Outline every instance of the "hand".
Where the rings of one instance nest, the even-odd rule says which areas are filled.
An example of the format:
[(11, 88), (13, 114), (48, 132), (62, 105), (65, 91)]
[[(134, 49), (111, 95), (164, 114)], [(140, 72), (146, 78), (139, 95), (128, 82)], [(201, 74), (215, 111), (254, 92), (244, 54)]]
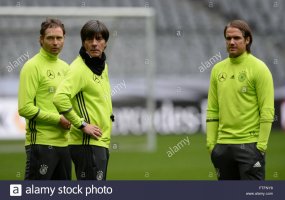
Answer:
[(213, 150), (215, 146), (215, 144), (213, 145), (209, 145), (208, 150), (210, 155), (211, 155)]
[(62, 115), (61, 115), (59, 124), (60, 124), (61, 127), (66, 130), (69, 130), (71, 126), (71, 123)]
[(82, 127), (82, 131), (87, 134), (93, 137), (98, 140), (102, 135), (102, 132), (100, 128), (94, 125), (88, 124), (83, 128)]
[(259, 147), (258, 148), (256, 144), (256, 148), (258, 152), (259, 150), (259, 152), (263, 157), (265, 155), (265, 151), (263, 150)]

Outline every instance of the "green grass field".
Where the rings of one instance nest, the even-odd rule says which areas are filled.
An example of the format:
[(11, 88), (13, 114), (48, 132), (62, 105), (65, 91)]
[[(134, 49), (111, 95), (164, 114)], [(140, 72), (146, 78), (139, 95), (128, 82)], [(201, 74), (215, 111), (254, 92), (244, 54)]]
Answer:
[[(138, 146), (141, 146), (145, 139), (144, 137), (124, 136), (112, 138), (111, 152), (108, 173), (108, 180), (216, 180), (215, 172), (210, 160), (209, 155), (205, 147), (205, 134), (194, 134), (196, 135), (166, 136), (157, 136), (157, 150), (154, 152), (148, 152), (138, 151)], [(24, 148), (24, 141), (0, 141), (0, 157), (1, 163), (0, 180), (22, 180), (24, 177), (25, 157)], [(284, 143), (285, 139), (285, 132), (274, 131), (270, 136), (269, 145), (266, 157), (266, 180), (285, 180), (285, 147)], [(183, 139), (187, 140), (187, 136), (190, 142), (190, 146), (186, 144), (178, 151), (170, 157), (167, 152)], [(73, 179), (75, 179), (74, 172)]]

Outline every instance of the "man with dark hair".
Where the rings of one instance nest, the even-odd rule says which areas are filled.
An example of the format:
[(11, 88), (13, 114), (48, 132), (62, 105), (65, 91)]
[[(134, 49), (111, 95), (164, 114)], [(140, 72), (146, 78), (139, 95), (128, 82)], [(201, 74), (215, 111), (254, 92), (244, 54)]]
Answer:
[(114, 118), (112, 114), (112, 107), (110, 87), (108, 73), (108, 67), (105, 61), (106, 57), (104, 51), (106, 47), (109, 36), (109, 32), (105, 25), (101, 22), (96, 20), (90, 20), (82, 27), (81, 32), (82, 47), (79, 52), (79, 56), (73, 61), (70, 67), (70, 71), (59, 87), (54, 97), (54, 103), (60, 113), (62, 113), (72, 124), (69, 140), (71, 156), (75, 166), (76, 175), (78, 180), (106, 180), (107, 169), (109, 157), (109, 147), (112, 128), (112, 122)]
[(252, 55), (250, 49), (253, 38), (250, 28), (246, 22), (241, 20), (233, 20), (224, 28), (224, 36), (229, 57), (218, 63), (214, 66), (211, 73), (210, 84), (208, 95), (207, 122), (207, 146), (211, 154), (211, 158), (219, 180), (265, 180), (265, 154), (274, 116), (274, 90), (272, 76), (266, 64)]
[(64, 26), (60, 20), (56, 19), (48, 19), (41, 24), (40, 37), (39, 41), (41, 46), (40, 52), (24, 64), (20, 74), (20, 78), (18, 102), (18, 110), (20, 115), (26, 118), (26, 137), (25, 146), (27, 158), (26, 166), (25, 179), (30, 180), (56, 179), (67, 180), (71, 180), (71, 160), (68, 145), (68, 131), (70, 127), (70, 122), (60, 115), (52, 102), (54, 94), (58, 85), (63, 79), (68, 70), (68, 64), (58, 58), (58, 56), (62, 49), (64, 44), (64, 37), (65, 31)]

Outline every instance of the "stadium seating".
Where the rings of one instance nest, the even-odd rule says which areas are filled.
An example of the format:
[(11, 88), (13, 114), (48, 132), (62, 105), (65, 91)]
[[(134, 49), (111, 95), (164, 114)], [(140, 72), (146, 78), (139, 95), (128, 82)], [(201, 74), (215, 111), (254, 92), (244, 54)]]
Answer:
[[(91, 1), (91, 0), (82, 1), (76, 0), (52, 0), (46, 1), (26, 0), (20, 2), (22, 6), (83, 6), (101, 6), (124, 7), (128, 6), (139, 7), (153, 7), (156, 11), (156, 45), (157, 77), (177, 76), (188, 79), (191, 77), (201, 77), (206, 81), (208, 81), (210, 69), (202, 73), (199, 70), (199, 65), (220, 51), (224, 59), (226, 55), (224, 46), (223, 29), (228, 20), (239, 18), (247, 20), (253, 28), (254, 34), (253, 53), (266, 62), (273, 74), (275, 81), (275, 86), (284, 85), (285, 73), (283, 67), (285, 62), (284, 53), (285, 14), (281, 14), (285, 7), (282, 1), (253, 0), (249, 1), (245, 0), (234, 1), (222, 0), (204, 0), (200, 1), (190, 0), (154, 0), (150, 1), (130, 0), (124, 0), (120, 1), (110, 0), (106, 1), (102, 0)], [(29, 49), (30, 56), (34, 54), (38, 51), (39, 45), (37, 39), (39, 33), (31, 33), (30, 28), (36, 29), (40, 26), (37, 20), (28, 19), (14, 22), (2, 18), (0, 21), (0, 40), (2, 50), (0, 54), (0, 73), (1, 81), (14, 78), (15, 86), (11, 86), (12, 90), (7, 93), (0, 92), (0, 96), (16, 95), (17, 81), (20, 68), (15, 70), (11, 73), (7, 72), (6, 65), (16, 57), (22, 54), (25, 49)], [(110, 40), (111, 49), (107, 49), (112, 55), (109, 60), (109, 65), (125, 65), (127, 69), (131, 69), (133, 65), (139, 63), (127, 62), (123, 53), (126, 46), (131, 46), (140, 42), (138, 38), (132, 33), (123, 33), (124, 40)], [(73, 29), (73, 34), (67, 40), (63, 55), (64, 59), (70, 63), (77, 53), (80, 43), (77, 33)], [(2, 0), (0, 6), (16, 6), (18, 1)], [(136, 53), (132, 52), (132, 56), (137, 56), (137, 61), (141, 59), (138, 55), (144, 54), (143, 49), (139, 49), (134, 46)], [(114, 27), (119, 26), (121, 31), (126, 26), (136, 25), (133, 21), (125, 24), (115, 24)], [(34, 34), (35, 38), (29, 41), (23, 39), (25, 34)], [(111, 72), (114, 78), (124, 72), (115, 69)], [(177, 35), (177, 31), (180, 31), (181, 35)], [(113, 57), (122, 59), (113, 60)], [(79, 22), (78, 27), (83, 26)], [(212, 5), (208, 4), (212, 1)]]

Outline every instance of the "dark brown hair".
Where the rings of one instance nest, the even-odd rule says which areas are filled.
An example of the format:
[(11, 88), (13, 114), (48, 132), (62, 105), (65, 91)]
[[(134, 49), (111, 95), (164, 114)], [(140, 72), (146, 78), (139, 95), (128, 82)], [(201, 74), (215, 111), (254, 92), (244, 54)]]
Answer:
[(62, 29), (63, 33), (64, 36), (65, 34), (65, 29), (64, 25), (59, 19), (55, 19), (47, 18), (46, 21), (42, 22), (40, 31), (40, 35), (43, 36), (45, 35), (45, 31), (49, 28), (55, 28), (60, 27)]
[(90, 20), (82, 27), (81, 32), (81, 37), (82, 43), (87, 39), (91, 39), (99, 37), (101, 35), (106, 42), (108, 41), (109, 37), (109, 32), (106, 26), (101, 22), (97, 20)]
[(252, 32), (249, 26), (245, 21), (241, 20), (234, 20), (230, 22), (225, 26), (224, 31), (224, 36), (226, 39), (226, 32), (227, 28), (232, 27), (239, 29), (242, 33), (244, 38), (246, 39), (248, 36), (249, 38), (250, 39), (248, 44), (246, 45), (246, 49), (249, 54), (251, 52), (250, 48), (253, 40), (252, 33)]

